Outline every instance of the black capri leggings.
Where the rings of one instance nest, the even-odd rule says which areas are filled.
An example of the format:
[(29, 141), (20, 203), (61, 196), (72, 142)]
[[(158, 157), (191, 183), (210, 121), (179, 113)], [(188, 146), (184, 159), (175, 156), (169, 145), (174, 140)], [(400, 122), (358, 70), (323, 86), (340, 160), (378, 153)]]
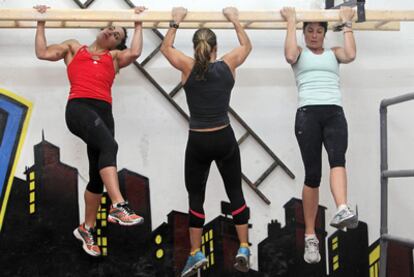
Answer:
[(114, 138), (114, 122), (111, 104), (104, 101), (84, 98), (75, 99), (69, 100), (66, 107), (66, 122), (69, 129), (72, 133), (82, 139), (87, 145), (87, 151), (89, 162), (89, 182), (87, 186), (87, 190), (93, 193), (100, 194), (103, 192), (103, 182), (99, 173), (100, 170), (109, 166), (116, 166), (116, 158), (118, 146)]
[(185, 160), (185, 180), (186, 186), (189, 196), (189, 203), (190, 227), (202, 228), (204, 224), (205, 218), (203, 206), (205, 198), (205, 191), (211, 163), (215, 161), (224, 182), (226, 192), (231, 204), (233, 221), (237, 225), (247, 224), (249, 216), (242, 190), (241, 183), (241, 165), (239, 148), (233, 132), (232, 128), (229, 126), (217, 131), (209, 132), (202, 132), (190, 131), (186, 149)]
[(327, 152), (330, 166), (331, 168), (338, 167), (345, 167), (345, 155), (348, 143), (348, 139), (347, 122), (342, 107), (334, 105), (314, 105), (301, 107), (297, 110), (295, 124), (295, 133), (300, 149), (305, 169), (305, 185), (314, 188), (319, 187), (321, 181), (322, 151), (322, 142)]

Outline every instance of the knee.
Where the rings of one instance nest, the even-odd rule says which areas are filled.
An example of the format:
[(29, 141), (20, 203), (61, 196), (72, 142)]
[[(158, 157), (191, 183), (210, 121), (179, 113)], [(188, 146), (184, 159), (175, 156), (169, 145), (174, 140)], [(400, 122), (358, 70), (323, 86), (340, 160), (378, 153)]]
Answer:
[(86, 189), (90, 192), (96, 194), (102, 194), (104, 189), (103, 183), (99, 181), (90, 181), (87, 186)]
[(232, 212), (232, 215), (234, 224), (238, 225), (242, 225), (247, 224), (250, 217), (249, 209), (246, 204), (245, 204), (240, 207)]
[(309, 187), (314, 188), (318, 188), (320, 185), (321, 180), (321, 176), (320, 174), (318, 175), (306, 175), (304, 184)]
[(189, 207), (190, 205), (189, 212), (189, 220), (190, 218), (189, 226), (192, 227), (197, 228), (201, 228), (204, 226), (205, 220), (205, 216), (203, 208), (203, 204), (204, 200), (202, 195), (198, 193), (190, 193), (189, 196)]
[(330, 167), (331, 169), (335, 167), (345, 167), (346, 162), (345, 158), (345, 154), (333, 154), (329, 156), (329, 161)]
[(196, 228), (203, 228), (205, 222), (205, 218), (204, 211), (200, 211), (198, 212), (190, 208), (189, 213), (189, 227)]
[(117, 141), (113, 140), (104, 147), (101, 152), (99, 159), (99, 169), (101, 169), (110, 166), (116, 166), (117, 162), (116, 163), (116, 158), (118, 150), (118, 146)]

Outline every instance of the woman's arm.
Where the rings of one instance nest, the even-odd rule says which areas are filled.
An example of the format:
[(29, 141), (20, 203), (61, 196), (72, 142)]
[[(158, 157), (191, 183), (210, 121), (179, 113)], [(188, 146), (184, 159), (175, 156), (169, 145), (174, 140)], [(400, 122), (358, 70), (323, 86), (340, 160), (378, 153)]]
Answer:
[[(60, 44), (56, 44), (48, 45), (47, 44), (45, 33), (45, 21), (38, 21), (35, 39), (35, 51), (37, 58), (42, 60), (57, 61), (66, 58), (71, 49), (71, 46), (75, 46), (80, 44), (75, 40), (68, 40)], [(45, 13), (49, 7), (43, 5), (39, 5), (34, 7), (37, 11), (41, 13)]]
[(251, 51), (252, 49), (252, 45), (249, 38), (247, 34), (242, 26), (239, 21), (238, 12), (237, 8), (233, 7), (228, 7), (223, 9), (223, 13), (227, 20), (231, 22), (234, 26), (240, 46), (234, 49), (228, 53), (223, 56), (223, 59), (229, 66), (234, 76), (235, 69), (243, 63)]
[[(131, 43), (131, 47), (121, 51), (120, 50), (116, 50), (115, 55), (116, 55), (116, 59), (118, 66), (118, 68), (122, 68), (127, 66), (133, 62), (141, 55), (142, 51), (143, 42), (142, 27), (142, 22), (138, 21), (136, 22), (135, 23), (135, 27), (133, 37)], [(141, 6), (135, 8), (135, 13), (139, 14), (145, 11), (146, 9), (145, 7)]]
[(340, 16), (343, 23), (345, 23), (345, 26), (343, 30), (344, 38), (344, 47), (336, 47), (332, 48), (338, 61), (341, 63), (349, 63), (355, 60), (356, 56), (356, 45), (352, 29), (352, 20), (356, 11), (349, 7), (341, 7), (340, 12)]
[(301, 52), (301, 48), (299, 47), (297, 43), (296, 32), (296, 13), (295, 8), (288, 7), (284, 7), (280, 12), (282, 16), (287, 22), (287, 29), (284, 49), (284, 53), (286, 60), (289, 64), (295, 64)]
[(173, 46), (177, 30), (179, 25), (185, 17), (187, 13), (186, 9), (182, 7), (176, 7), (172, 9), (172, 14), (173, 22), (170, 23), (171, 26), (167, 32), (162, 43), (160, 50), (170, 63), (173, 67), (181, 71), (183, 75), (182, 78), (184, 80), (188, 77), (191, 72), (194, 62), (192, 58), (186, 55), (182, 52), (174, 48)]

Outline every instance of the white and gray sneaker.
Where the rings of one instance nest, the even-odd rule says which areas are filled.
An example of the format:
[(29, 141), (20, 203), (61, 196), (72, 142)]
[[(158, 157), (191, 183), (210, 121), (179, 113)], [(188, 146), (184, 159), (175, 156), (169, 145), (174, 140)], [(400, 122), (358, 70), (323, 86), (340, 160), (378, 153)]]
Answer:
[(319, 241), (316, 236), (306, 236), (305, 238), (304, 261), (310, 264), (314, 264), (320, 262), (321, 258), (319, 251)]
[(331, 226), (340, 229), (348, 228), (350, 229), (354, 229), (358, 227), (358, 212), (354, 212), (348, 205), (347, 207), (338, 211), (337, 212), (334, 216), (330, 223)]

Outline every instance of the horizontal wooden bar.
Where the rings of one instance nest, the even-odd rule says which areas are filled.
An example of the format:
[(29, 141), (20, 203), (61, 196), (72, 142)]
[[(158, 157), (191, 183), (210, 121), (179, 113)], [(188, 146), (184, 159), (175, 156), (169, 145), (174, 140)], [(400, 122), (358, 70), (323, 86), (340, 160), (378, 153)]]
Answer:
[[(49, 9), (46, 13), (41, 14), (31, 7), (30, 9), (0, 9), (0, 20), (7, 21), (19, 20), (20, 21), (36, 21), (40, 20), (49, 21), (70, 21), (107, 22), (111, 21), (126, 22), (140, 21), (145, 22), (168, 22), (172, 19), (170, 11), (146, 11), (140, 14), (135, 14), (132, 9), (120, 10), (101, 10), (79, 9)], [(366, 21), (414, 21), (414, 10), (366, 10)], [(308, 21), (329, 21), (334, 22), (340, 20), (339, 15), (339, 10), (335, 9), (331, 10), (297, 10), (297, 19), (299, 22)], [(241, 22), (285, 22), (277, 9), (273, 11), (239, 11), (239, 18)], [(183, 22), (227, 22), (226, 18), (223, 16), (222, 12), (214, 11), (189, 11)]]
[[(75, 29), (82, 28), (103, 28), (111, 25), (118, 26), (122, 26), (128, 28), (133, 28), (133, 23), (129, 22), (93, 22), (71, 21), (49, 21), (45, 23), (47, 28), (71, 28)], [(373, 30), (382, 31), (400, 31), (400, 22), (390, 22), (383, 24), (379, 24), (379, 22), (365, 22), (363, 23), (354, 23), (354, 30), (369, 31)], [(201, 27), (205, 27), (213, 29), (233, 29), (233, 24), (223, 22), (211, 23), (207, 22), (203, 23), (187, 22), (180, 23), (180, 29), (196, 29)], [(286, 23), (280, 22), (252, 22), (244, 24), (246, 29), (265, 30), (282, 30), (286, 29)], [(0, 21), (0, 28), (36, 28), (36, 22), (28, 21)], [(165, 29), (169, 28), (169, 24), (165, 22), (143, 22), (143, 27), (147, 29), (155, 28), (160, 29)], [(302, 24), (298, 23), (298, 29), (302, 28)], [(333, 27), (334, 22), (331, 22), (330, 27)]]

